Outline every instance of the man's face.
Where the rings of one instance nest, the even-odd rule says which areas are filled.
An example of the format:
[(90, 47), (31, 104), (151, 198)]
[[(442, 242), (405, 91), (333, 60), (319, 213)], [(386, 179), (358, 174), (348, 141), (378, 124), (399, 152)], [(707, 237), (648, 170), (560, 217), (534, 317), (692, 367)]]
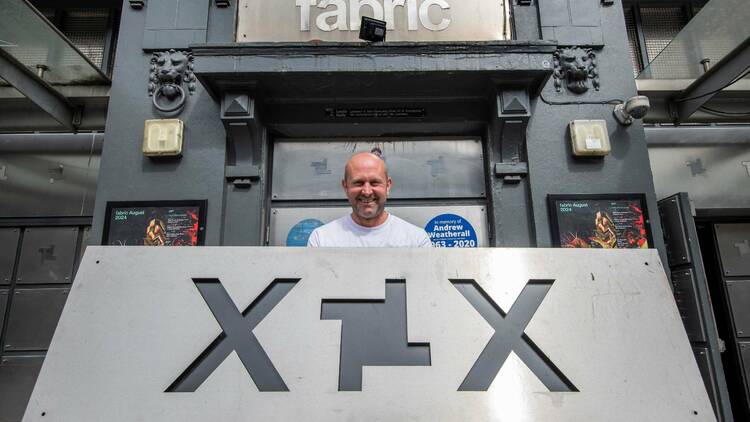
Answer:
[(370, 154), (356, 154), (347, 164), (347, 170), (342, 185), (354, 213), (354, 218), (357, 223), (367, 226), (380, 224), (388, 194), (392, 183), (391, 179), (387, 176), (385, 164), (380, 158)]

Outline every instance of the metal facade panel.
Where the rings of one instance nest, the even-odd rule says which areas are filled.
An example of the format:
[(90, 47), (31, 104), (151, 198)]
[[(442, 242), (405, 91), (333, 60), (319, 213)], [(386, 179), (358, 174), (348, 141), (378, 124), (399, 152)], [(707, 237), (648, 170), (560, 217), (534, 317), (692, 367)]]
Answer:
[(95, 195), (99, 166), (99, 159), (92, 154), (80, 153), (48, 154), (16, 153), (2, 153), (0, 157), (0, 169), (4, 168), (4, 178), (0, 178), (0, 189), (4, 198), (0, 203), (0, 217), (57, 217), (91, 215), (93, 208), (92, 200)]
[(682, 223), (682, 219), (680, 205), (676, 197), (672, 197), (660, 203), (659, 208), (659, 212), (662, 218), (664, 235), (666, 245), (669, 267), (685, 264), (691, 262), (690, 258), (687, 234)]
[(37, 227), (25, 229), (20, 259), (18, 264), (17, 283), (26, 284), (71, 283), (72, 271), (75, 258), (76, 245), (78, 233), (78, 227)]
[(726, 280), (727, 289), (727, 293), (729, 300), (731, 311), (734, 321), (734, 325), (737, 337), (750, 337), (750, 280)]
[(714, 389), (715, 379), (714, 374), (711, 368), (708, 349), (704, 347), (693, 347), (693, 351), (700, 371), (703, 378), (706, 389), (713, 406), (715, 407), (715, 405), (717, 398), (716, 390)]
[(20, 421), (23, 416), (28, 401), (31, 394), (44, 359), (42, 356), (4, 356), (0, 362), (0, 421)]
[(471, 140), (423, 140), (383, 142), (364, 142), (353, 140), (349, 142), (296, 142), (277, 142), (274, 147), (272, 194), (273, 200), (304, 200), (345, 199), (341, 186), (345, 163), (356, 152), (369, 151), (375, 147), (381, 148), (383, 157), (388, 166), (388, 171), (394, 183), (390, 194), (390, 198), (477, 198), (486, 196), (481, 141)]
[(548, 39), (555, 39), (562, 45), (599, 45), (603, 43), (603, 35), (601, 24), (600, 8), (596, 0), (578, 0), (574, 1), (564, 0), (538, 0), (539, 6), (539, 15), (543, 38)]
[[(750, 189), (737, 188), (746, 185), (750, 180), (750, 172), (744, 163), (750, 163), (750, 148), (744, 145), (683, 146), (676, 145), (666, 145), (662, 146), (649, 146), (648, 150), (653, 176), (653, 181), (657, 197), (662, 198), (672, 195), (676, 192), (687, 192), (696, 209), (745, 208), (750, 201)], [(706, 144), (716, 143), (715, 136), (706, 138)]]
[(20, 230), (16, 228), (10, 228), (6, 229), (0, 229), (0, 285), (6, 285), (10, 283), (15, 262), (18, 244), (18, 241)]
[(68, 288), (39, 288), (35, 289), (15, 289), (5, 340), (5, 351), (46, 350), (50, 343), (69, 292)]
[(743, 373), (743, 377), (746, 385), (750, 380), (750, 342), (739, 342), (740, 355), (742, 360)]
[[(656, 250), (476, 249), (383, 249), (355, 250), (291, 248), (154, 248), (93, 246), (88, 249), (25, 415), (27, 421), (109, 420), (296, 420), (533, 421), (714, 421), (713, 411)], [(430, 345), (430, 364), (362, 366), (362, 391), (341, 391), (339, 375), (346, 326), (326, 304), (362, 304), (366, 308), (390, 301), (387, 279), (404, 283), (400, 311), (406, 314), (404, 331), (395, 331), (402, 344)], [(258, 317), (246, 322), (236, 345), (227, 349), (195, 392), (165, 393), (206, 349), (218, 338), (224, 345), (220, 320), (244, 318), (241, 312), (271, 297), (277, 283), (297, 283)], [(250, 332), (289, 391), (261, 391), (239, 357)], [(457, 391), (478, 359), (498, 359), (488, 390)], [(506, 324), (502, 315), (488, 323), (485, 312), (499, 315), (497, 308), (528, 322), (503, 334), (494, 327)], [(496, 335), (514, 345), (514, 353), (479, 356)], [(379, 329), (354, 331), (354, 337), (391, 335), (394, 329), (378, 326), (382, 319), (371, 320)], [(548, 387), (543, 380), (554, 374), (566, 377), (575, 388)], [(480, 294), (470, 299), (456, 285), (469, 280)], [(221, 307), (202, 288), (208, 285), (224, 294)], [(557, 370), (543, 373), (530, 369), (538, 363), (551, 362)], [(479, 309), (473, 299), (495, 304)], [(536, 290), (534, 303), (523, 300)], [(529, 353), (543, 359), (526, 362)], [(158, 283), (154, 283), (154, 268), (158, 268)], [(256, 359), (247, 361), (255, 371)], [(539, 296), (538, 287), (548, 286)]]
[(750, 276), (750, 224), (714, 224), (721, 261), (722, 268), (726, 276)]
[(205, 43), (207, 33), (209, 0), (186, 1), (174, 0), (161, 0), (157, 2), (152, 2), (147, 7), (146, 25), (143, 38), (143, 49), (174, 48), (185, 48), (194, 43)]
[[(304, 229), (305, 222), (314, 223), (313, 228), (351, 213), (351, 208), (347, 206), (335, 207), (278, 208), (271, 209), (269, 245), (274, 246), (289, 246), (305, 244), (310, 231)], [(462, 217), (471, 224), (476, 234), (478, 247), (489, 247), (489, 240), (486, 207), (477, 205), (459, 205), (447, 206), (402, 206), (388, 207), (389, 212), (421, 228), (425, 228), (429, 221), (441, 214), (454, 214)], [(294, 236), (305, 236), (304, 239), (298, 239)]]
[(9, 290), (0, 290), (0, 330), (2, 329), (4, 321), (6, 311), (7, 307)]
[(703, 342), (707, 341), (705, 328), (699, 314), (699, 302), (698, 293), (695, 285), (696, 281), (692, 269), (672, 271), (672, 281), (676, 303), (684, 324), (688, 337), (691, 342)]

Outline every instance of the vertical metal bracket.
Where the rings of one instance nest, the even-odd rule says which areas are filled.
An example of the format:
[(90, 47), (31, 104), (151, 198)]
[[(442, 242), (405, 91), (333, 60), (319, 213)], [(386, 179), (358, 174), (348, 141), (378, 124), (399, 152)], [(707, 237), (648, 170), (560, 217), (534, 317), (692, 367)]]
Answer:
[(262, 126), (259, 122), (255, 100), (246, 93), (226, 93), (222, 99), (221, 110), (221, 119), (226, 130), (228, 155), (225, 173), (227, 180), (237, 187), (249, 188), (252, 181), (259, 180), (260, 176), (259, 163), (261, 158)]
[(525, 89), (503, 89), (497, 91), (494, 112), (494, 116), (500, 129), (498, 136), (493, 140), (495, 151), (501, 151), (502, 162), (492, 163), (497, 177), (502, 177), (505, 183), (518, 183), (521, 177), (526, 174), (527, 170), (520, 171), (526, 167), (525, 163), (521, 163), (525, 158), (523, 153), (526, 131), (531, 114), (529, 95)]

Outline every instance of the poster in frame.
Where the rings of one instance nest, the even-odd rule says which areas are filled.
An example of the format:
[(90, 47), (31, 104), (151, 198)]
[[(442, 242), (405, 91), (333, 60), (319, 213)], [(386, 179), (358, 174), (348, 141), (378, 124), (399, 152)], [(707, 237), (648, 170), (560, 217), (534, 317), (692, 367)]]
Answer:
[(107, 203), (102, 244), (114, 246), (200, 246), (204, 245), (206, 211), (207, 200), (167, 200), (165, 201), (111, 201)]
[(623, 193), (621, 194), (563, 194), (547, 195), (550, 212), (553, 246), (571, 248), (654, 248), (645, 194), (639, 193)]

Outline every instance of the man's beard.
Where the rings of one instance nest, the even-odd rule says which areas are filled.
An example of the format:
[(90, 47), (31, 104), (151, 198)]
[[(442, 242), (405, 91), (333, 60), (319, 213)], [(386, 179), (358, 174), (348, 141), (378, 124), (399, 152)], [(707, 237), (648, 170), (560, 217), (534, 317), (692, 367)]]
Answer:
[[(356, 215), (365, 220), (370, 220), (374, 219), (378, 217), (384, 212), (385, 204), (379, 202), (379, 197), (373, 196), (375, 197), (366, 198), (370, 200), (366, 205), (363, 203), (361, 198), (357, 198), (353, 207), (353, 211), (354, 211)], [(375, 209), (370, 208), (374, 203)]]

